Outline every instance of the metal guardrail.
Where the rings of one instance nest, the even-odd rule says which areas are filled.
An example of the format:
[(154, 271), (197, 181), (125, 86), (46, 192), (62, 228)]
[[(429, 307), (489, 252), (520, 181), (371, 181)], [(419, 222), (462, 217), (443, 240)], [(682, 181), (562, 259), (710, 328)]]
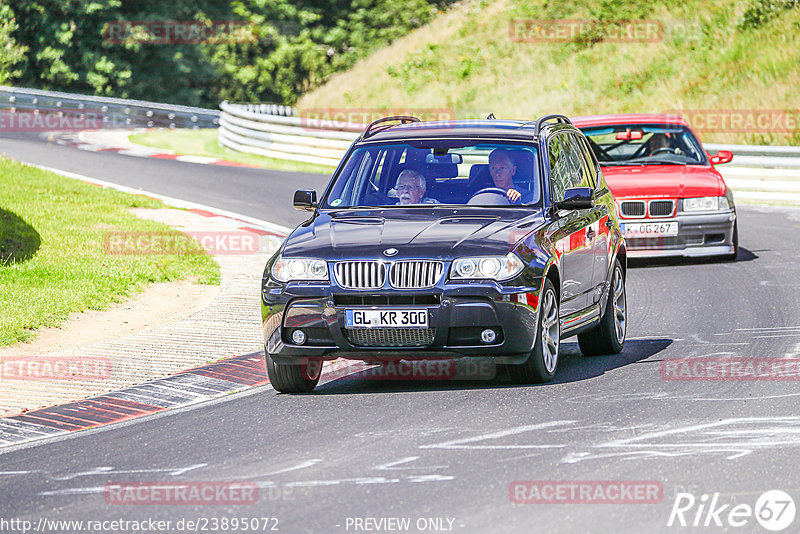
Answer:
[[(232, 150), (251, 153), (273, 158), (336, 166), (350, 145), (365, 128), (365, 124), (337, 123), (296, 116), (297, 112), (291, 108), (276, 105), (236, 104), (222, 102), (218, 136), (220, 144)], [(800, 202), (800, 147), (706, 144), (705, 149), (712, 154), (720, 150), (730, 150), (734, 155), (733, 162), (717, 167), (738, 199), (756, 201)]]
[(97, 126), (104, 129), (145, 127), (150, 128), (162, 127), (169, 128), (213, 128), (219, 126), (219, 110), (124, 99), (101, 97), (5, 86), (0, 86), (0, 109), (5, 113), (59, 114), (73, 116), (89, 116), (96, 117)]
[(218, 136), (220, 144), (230, 149), (278, 159), (283, 159), (330, 166), (336, 166), (352, 143), (365, 126), (360, 124), (324, 122), (295, 116), (293, 108), (271, 105), (232, 104), (225, 101), (220, 104), (221, 112)]
[[(361, 124), (331, 122), (296, 116), (296, 111), (289, 107), (270, 104), (233, 104), (226, 101), (220, 105), (222, 112), (220, 117), (219, 140), (222, 145), (236, 151), (246, 152), (274, 158), (336, 166), (351, 143), (367, 125)], [(765, 146), (708, 144), (704, 147), (712, 154), (720, 150), (729, 150), (735, 155), (734, 160), (725, 167), (764, 169), (800, 169), (800, 147), (786, 146)]]

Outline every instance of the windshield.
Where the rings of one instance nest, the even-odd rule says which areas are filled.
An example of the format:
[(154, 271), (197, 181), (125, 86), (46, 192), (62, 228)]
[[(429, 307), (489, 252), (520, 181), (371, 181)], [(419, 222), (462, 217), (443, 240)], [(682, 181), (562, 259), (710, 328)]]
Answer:
[(541, 197), (536, 148), (528, 145), (477, 143), (473, 140), (448, 140), (413, 141), (370, 145), (358, 148), (352, 152), (331, 187), (323, 203), (323, 208), (370, 207), (429, 207), (435, 205), (505, 206), (510, 205), (530, 205), (538, 203)]
[(626, 165), (669, 164), (683, 165), (690, 164), (706, 164), (706, 158), (700, 143), (688, 128), (678, 125), (635, 125), (619, 125), (596, 128), (581, 128), (602, 166)]

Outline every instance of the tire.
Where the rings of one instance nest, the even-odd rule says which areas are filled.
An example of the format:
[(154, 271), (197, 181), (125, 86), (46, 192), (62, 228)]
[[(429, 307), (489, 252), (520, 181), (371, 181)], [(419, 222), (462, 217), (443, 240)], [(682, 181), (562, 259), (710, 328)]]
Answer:
[(307, 393), (313, 391), (319, 381), (321, 375), (322, 363), (322, 359), (309, 359), (305, 362), (300, 364), (287, 364), (275, 362), (270, 355), (266, 352), (266, 366), (269, 379), (271, 384), (275, 390), (281, 393)]
[(723, 256), (723, 261), (736, 261), (738, 254), (739, 248), (738, 225), (738, 220), (734, 222), (734, 228), (732, 242), (734, 249), (733, 253)]
[(581, 352), (586, 356), (597, 355), (617, 354), (622, 350), (627, 332), (627, 308), (625, 284), (625, 280), (619, 260), (615, 260), (611, 283), (605, 312), (599, 324), (589, 331), (577, 336)]
[(520, 384), (543, 383), (550, 382), (554, 377), (558, 363), (558, 353), (560, 345), (560, 334), (559, 303), (558, 296), (550, 280), (546, 278), (540, 301), (534, 347), (528, 359), (523, 364), (508, 364), (507, 369), (510, 377), (513, 382)]

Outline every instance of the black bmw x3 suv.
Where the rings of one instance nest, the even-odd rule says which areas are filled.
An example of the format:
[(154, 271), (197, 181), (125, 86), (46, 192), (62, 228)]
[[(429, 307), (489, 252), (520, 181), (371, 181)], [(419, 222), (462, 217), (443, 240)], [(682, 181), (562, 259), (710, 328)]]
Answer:
[(377, 364), (407, 360), (476, 357), (492, 357), (518, 383), (548, 382), (556, 373), (560, 341), (576, 334), (583, 354), (611, 354), (621, 352), (626, 335), (626, 251), (613, 198), (594, 155), (582, 133), (563, 115), (547, 115), (535, 121), (476, 120), (421, 123), (416, 117), (388, 117), (371, 123), (350, 147), (319, 200), (314, 190), (298, 190), (294, 197), (294, 208), (310, 212), (310, 218), (297, 227), (266, 265), (262, 283), (262, 314), (268, 376), (278, 392), (308, 392), (318, 385), (323, 361), (344, 358)]

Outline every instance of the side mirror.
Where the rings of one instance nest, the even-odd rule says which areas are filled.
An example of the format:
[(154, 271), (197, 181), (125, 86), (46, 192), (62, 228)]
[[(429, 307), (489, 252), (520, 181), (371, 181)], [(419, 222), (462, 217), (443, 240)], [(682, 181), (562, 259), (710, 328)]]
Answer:
[(593, 192), (591, 187), (576, 187), (574, 188), (570, 188), (565, 191), (563, 200), (554, 204), (554, 207), (558, 210), (573, 210), (588, 209), (594, 207), (594, 201), (592, 197)]
[(725, 150), (720, 150), (714, 155), (710, 157), (710, 161), (712, 165), (724, 164), (732, 161), (733, 157), (733, 153), (729, 151)]
[(297, 190), (294, 195), (293, 204), (294, 208), (298, 210), (313, 211), (317, 206), (316, 190), (304, 189), (302, 190)]

